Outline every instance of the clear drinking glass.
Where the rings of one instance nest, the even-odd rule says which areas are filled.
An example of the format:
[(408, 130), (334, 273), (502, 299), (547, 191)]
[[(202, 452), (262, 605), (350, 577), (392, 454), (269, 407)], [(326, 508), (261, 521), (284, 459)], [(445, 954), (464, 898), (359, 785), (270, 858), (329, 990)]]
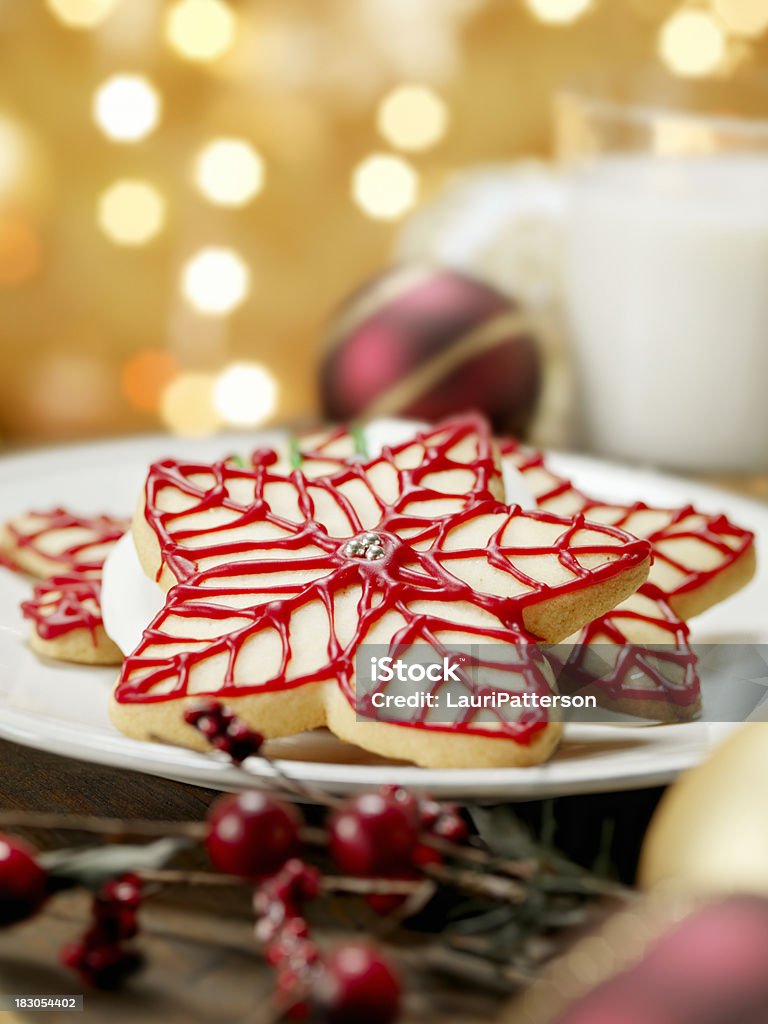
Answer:
[(756, 472), (768, 469), (768, 121), (746, 117), (720, 116), (610, 98), (591, 92), (567, 92), (558, 97), (557, 138), (560, 159), (566, 168), (568, 198), (565, 229), (565, 295), (567, 327), (578, 381), (580, 418), (585, 442), (593, 450), (615, 457), (697, 471)]

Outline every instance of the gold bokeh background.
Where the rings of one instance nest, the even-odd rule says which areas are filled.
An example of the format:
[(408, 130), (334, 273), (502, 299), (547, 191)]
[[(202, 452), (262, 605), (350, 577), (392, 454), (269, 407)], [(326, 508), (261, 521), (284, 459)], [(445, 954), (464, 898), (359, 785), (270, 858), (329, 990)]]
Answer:
[[(388, 263), (400, 219), (381, 220), (355, 200), (351, 185), (356, 168), (372, 154), (398, 154), (377, 123), (378, 106), (393, 88), (414, 82), (427, 87), (446, 106), (446, 130), (425, 150), (399, 153), (418, 178), (418, 203), (428, 201), (457, 170), (551, 151), (551, 104), (557, 88), (597, 69), (645, 70), (666, 64), (669, 71), (723, 85), (760, 68), (768, 50), (764, 37), (768, 14), (766, 0), (713, 0), (707, 3), (627, 0), (201, 0), (229, 9), (232, 39), (211, 59), (195, 60), (167, 35), (173, 10), (189, 0), (0, 0), (0, 440), (6, 445), (153, 429), (162, 423), (163, 390), (185, 373), (217, 374), (234, 361), (256, 361), (278, 382), (277, 404), (264, 415), (275, 421), (304, 419), (316, 412), (315, 376), (328, 315), (345, 295)], [(228, 208), (211, 203), (195, 184), (194, 163), (204, 145), (223, 136), (246, 140), (263, 160), (264, 185), (244, 206)], [(234, 250), (249, 274), (250, 288), (242, 304), (226, 315), (203, 315), (185, 298), (179, 283), (186, 263), (208, 245)], [(156, 128), (133, 143), (111, 140), (91, 115), (95, 93), (111, 75), (144, 75), (160, 98), (161, 112)], [(156, 236), (140, 246), (117, 245), (98, 224), (99, 197), (116, 181), (127, 178), (149, 182), (165, 202), (165, 220)], [(682, 13), (697, 16), (670, 41), (669, 24)], [(164, 425), (183, 431), (186, 421), (166, 409)], [(193, 378), (204, 390), (210, 378)]]

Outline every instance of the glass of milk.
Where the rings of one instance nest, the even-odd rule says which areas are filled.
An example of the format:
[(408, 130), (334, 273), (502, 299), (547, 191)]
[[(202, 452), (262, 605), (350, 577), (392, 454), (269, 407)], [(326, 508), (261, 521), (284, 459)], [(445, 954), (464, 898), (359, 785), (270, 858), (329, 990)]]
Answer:
[(754, 472), (768, 470), (768, 121), (680, 113), (655, 107), (622, 105), (570, 94), (561, 98), (558, 128), (559, 149), (568, 170), (565, 234), (565, 290), (567, 322), (579, 388), (579, 414), (586, 444), (593, 450), (614, 457), (696, 471)]

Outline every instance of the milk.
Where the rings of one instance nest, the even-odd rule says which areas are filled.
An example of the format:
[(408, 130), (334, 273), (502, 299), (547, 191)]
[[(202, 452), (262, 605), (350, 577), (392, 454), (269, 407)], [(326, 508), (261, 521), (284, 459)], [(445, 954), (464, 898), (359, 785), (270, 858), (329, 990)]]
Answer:
[(694, 470), (752, 471), (768, 469), (768, 155), (716, 156), (669, 159), (647, 156), (607, 157), (571, 175), (566, 220), (566, 303), (580, 392), (579, 404), (589, 446), (608, 455)]

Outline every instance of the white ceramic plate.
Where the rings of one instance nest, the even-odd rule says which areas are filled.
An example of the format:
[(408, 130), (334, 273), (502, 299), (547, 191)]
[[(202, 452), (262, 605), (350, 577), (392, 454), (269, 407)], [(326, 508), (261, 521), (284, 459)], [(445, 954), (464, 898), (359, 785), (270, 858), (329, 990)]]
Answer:
[[(281, 770), (302, 782), (340, 792), (386, 782), (421, 787), (441, 796), (530, 799), (552, 795), (627, 789), (664, 783), (698, 762), (733, 725), (694, 723), (670, 726), (636, 725), (568, 725), (562, 747), (548, 764), (528, 769), (430, 770), (378, 761), (322, 732), (274, 744)], [(19, 603), (29, 592), (29, 582), (0, 569), (0, 736), (27, 746), (98, 763), (222, 789), (242, 787), (244, 774), (216, 756), (205, 756), (172, 747), (132, 741), (118, 733), (108, 722), (106, 708), (115, 670), (60, 665), (39, 660), (26, 645), (27, 626), (19, 613)], [(0, 460), (0, 518), (24, 511), (59, 504), (84, 512), (130, 513), (150, 460), (167, 456), (206, 458), (255, 446), (255, 435), (232, 435), (204, 441), (185, 441), (167, 438), (137, 438), (82, 446), (62, 447)], [(759, 550), (768, 551), (768, 506), (691, 482), (575, 456), (553, 455), (550, 464), (599, 497), (617, 501), (642, 499), (655, 505), (694, 503), (704, 510), (722, 511), (757, 533)], [(738, 595), (695, 621), (695, 641), (768, 643), (768, 558), (764, 558), (756, 579)], [(249, 765), (249, 775), (267, 783), (276, 769), (256, 758)], [(270, 444), (270, 434), (261, 434), (257, 443)]]

